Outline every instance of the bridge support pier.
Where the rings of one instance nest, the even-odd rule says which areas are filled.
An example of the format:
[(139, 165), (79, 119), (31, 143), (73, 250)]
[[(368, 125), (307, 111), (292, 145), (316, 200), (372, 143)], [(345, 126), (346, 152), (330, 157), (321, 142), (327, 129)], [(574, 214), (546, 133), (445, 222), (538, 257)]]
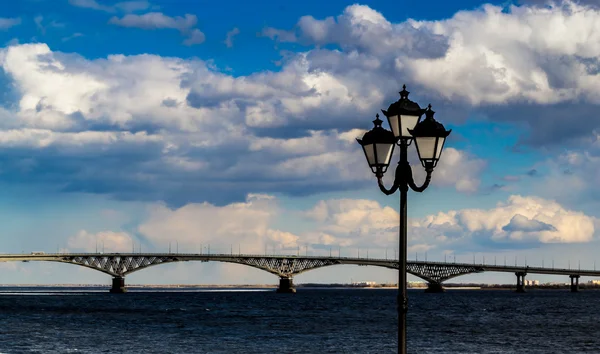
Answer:
[(571, 292), (578, 292), (579, 290), (579, 280), (580, 276), (578, 275), (570, 275), (571, 284), (570, 287)]
[(293, 278), (291, 277), (280, 277), (279, 288), (275, 291), (278, 293), (296, 293), (296, 290), (293, 284)]
[(517, 277), (517, 285), (516, 292), (519, 293), (525, 293), (525, 276), (528, 274), (524, 272), (516, 272), (515, 274)]
[(442, 285), (441, 283), (431, 282), (427, 284), (429, 285), (428, 286), (425, 290), (425, 293), (441, 293), (445, 292), (445, 290)]
[(127, 291), (126, 287), (125, 286), (125, 281), (124, 277), (114, 277), (112, 280), (112, 286), (110, 290), (110, 293), (126, 293)]

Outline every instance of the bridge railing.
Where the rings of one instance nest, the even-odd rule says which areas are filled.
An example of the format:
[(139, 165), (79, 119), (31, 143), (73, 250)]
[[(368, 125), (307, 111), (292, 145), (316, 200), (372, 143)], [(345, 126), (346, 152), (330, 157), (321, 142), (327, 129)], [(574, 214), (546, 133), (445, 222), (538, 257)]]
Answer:
[(0, 254), (0, 257), (4, 256), (17, 257), (37, 257), (60, 256), (137, 256), (179, 256), (202, 257), (212, 257), (216, 258), (221, 257), (225, 257), (229, 258), (234, 257), (271, 258), (283, 258), (310, 259), (333, 259), (362, 260), (385, 261), (397, 262), (397, 259), (389, 258), (358, 257), (336, 256), (312, 256), (288, 254), (275, 255), (271, 254), (260, 254), (226, 253), (193, 253), (171, 252), (144, 252), (140, 253), (134, 252), (131, 253), (127, 252), (76, 252), (62, 253), (42, 253), (30, 254), (26, 253), (20, 254)]

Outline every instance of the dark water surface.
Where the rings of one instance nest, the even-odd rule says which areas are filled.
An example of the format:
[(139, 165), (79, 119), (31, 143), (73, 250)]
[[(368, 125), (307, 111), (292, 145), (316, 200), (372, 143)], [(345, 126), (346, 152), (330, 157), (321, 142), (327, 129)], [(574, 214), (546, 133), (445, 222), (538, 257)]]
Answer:
[[(132, 291), (123, 295), (110, 295), (105, 290), (50, 288), (0, 288), (0, 353), (395, 353), (397, 346), (396, 290), (383, 289), (299, 289), (297, 295), (277, 294), (272, 291), (207, 291), (203, 290), (169, 291), (156, 290)], [(565, 290), (533, 290), (525, 294), (502, 291), (451, 290), (443, 294), (428, 294), (416, 290), (409, 291), (408, 344), (410, 353), (600, 353), (600, 291), (586, 291), (571, 293)]]

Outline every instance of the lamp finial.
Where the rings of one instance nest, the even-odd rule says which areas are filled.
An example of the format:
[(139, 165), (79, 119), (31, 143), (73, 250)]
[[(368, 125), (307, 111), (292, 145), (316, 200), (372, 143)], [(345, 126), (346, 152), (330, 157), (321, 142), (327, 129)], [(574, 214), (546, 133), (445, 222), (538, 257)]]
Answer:
[(408, 99), (408, 96), (410, 92), (406, 90), (406, 85), (403, 85), (403, 90), (399, 92), (399, 93), (401, 97), (401, 99)]
[(379, 115), (377, 112), (376, 117), (376, 118), (373, 122), (376, 128), (377, 127), (381, 127), (381, 125), (383, 122), (383, 121), (379, 119)]

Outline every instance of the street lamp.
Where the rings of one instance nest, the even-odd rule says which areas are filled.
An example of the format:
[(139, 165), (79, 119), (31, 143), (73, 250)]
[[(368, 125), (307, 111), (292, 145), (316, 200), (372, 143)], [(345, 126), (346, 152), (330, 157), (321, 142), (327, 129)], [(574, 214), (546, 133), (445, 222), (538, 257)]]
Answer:
[[(399, 264), (398, 325), (398, 353), (406, 353), (406, 315), (408, 308), (408, 302), (406, 288), (407, 234), (407, 192), (409, 187), (415, 192), (423, 192), (429, 185), (432, 173), (440, 158), (445, 141), (451, 130), (446, 130), (443, 125), (434, 119), (434, 112), (429, 104), (428, 109), (421, 109), (418, 104), (408, 99), (409, 93), (404, 85), (400, 95), (400, 100), (390, 105), (387, 111), (381, 110), (387, 118), (391, 131), (384, 128), (378, 114), (373, 122), (374, 126), (371, 130), (365, 133), (362, 139), (356, 139), (362, 147), (369, 166), (377, 178), (380, 190), (388, 196), (400, 190)], [(408, 161), (407, 154), (408, 146), (414, 141), (420, 161), (426, 172), (425, 182), (421, 186), (417, 186), (413, 179), (412, 170)], [(383, 185), (382, 178), (389, 166), (395, 145), (400, 146), (400, 159), (396, 169), (394, 183), (390, 190)], [(425, 119), (420, 121), (422, 114), (425, 114)]]

